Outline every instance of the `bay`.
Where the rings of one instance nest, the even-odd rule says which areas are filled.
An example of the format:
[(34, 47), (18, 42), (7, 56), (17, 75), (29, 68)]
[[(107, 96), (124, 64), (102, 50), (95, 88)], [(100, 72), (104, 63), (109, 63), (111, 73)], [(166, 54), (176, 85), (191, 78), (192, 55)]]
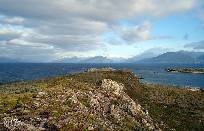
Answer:
[(170, 68), (204, 68), (204, 64), (168, 64), (163, 64), (165, 63), (159, 64), (148, 64), (126, 63), (122, 63), (92, 64), (79, 63), (75, 64), (61, 63), (38, 63), (40, 64), (34, 63), (3, 63), (5, 64), (0, 64), (0, 82), (2, 83), (14, 81), (25, 80), (29, 80), (39, 78), (44, 78), (51, 77), (63, 74), (67, 74), (80, 72), (90, 68), (100, 68), (109, 67), (117, 69), (121, 69), (125, 68), (130, 70), (137, 75), (144, 78), (140, 80), (140, 82), (145, 83), (155, 83), (166, 84), (175, 85), (186, 86), (203, 87), (204, 89), (204, 74), (183, 73), (175, 72), (167, 72), (163, 69)]

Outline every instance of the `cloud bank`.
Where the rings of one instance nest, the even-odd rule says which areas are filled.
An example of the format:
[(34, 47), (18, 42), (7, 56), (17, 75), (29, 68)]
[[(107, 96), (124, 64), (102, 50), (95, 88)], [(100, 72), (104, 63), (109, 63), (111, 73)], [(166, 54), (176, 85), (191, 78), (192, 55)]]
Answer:
[[(151, 29), (152, 25), (150, 21), (144, 21), (133, 26), (123, 26), (117, 23), (118, 21), (132, 19), (139, 17), (150, 17), (157, 18), (166, 16), (170, 14), (185, 12), (199, 7), (204, 1), (200, 0), (130, 0), (126, 1), (122, 0), (54, 0), (53, 1), (47, 0), (19, 0), (15, 1), (11, 0), (0, 0), (0, 45), (1, 45), (0, 49), (1, 55), (12, 57), (21, 57), (27, 59), (32, 56), (34, 58), (48, 61), (55, 58), (63, 56), (63, 54), (67, 54), (81, 52), (86, 52), (98, 50), (105, 47), (106, 40), (103, 39), (102, 34), (109, 32), (114, 32), (114, 35), (118, 35), (123, 42), (118, 44), (133, 44), (139, 41), (147, 40), (151, 38)], [(117, 41), (113, 39), (112, 42)]]

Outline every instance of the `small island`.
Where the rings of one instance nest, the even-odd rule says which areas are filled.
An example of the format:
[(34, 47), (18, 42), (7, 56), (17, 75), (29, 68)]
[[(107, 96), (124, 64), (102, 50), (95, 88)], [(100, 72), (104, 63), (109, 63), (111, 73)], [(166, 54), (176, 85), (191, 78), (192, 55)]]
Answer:
[(204, 68), (171, 68), (167, 69), (164, 69), (168, 72), (176, 72), (189, 73), (203, 74), (204, 74)]

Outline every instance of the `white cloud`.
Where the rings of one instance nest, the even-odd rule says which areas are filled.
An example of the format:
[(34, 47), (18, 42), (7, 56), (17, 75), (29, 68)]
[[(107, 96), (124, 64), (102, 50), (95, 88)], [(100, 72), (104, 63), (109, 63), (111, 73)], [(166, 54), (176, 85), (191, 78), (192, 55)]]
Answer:
[(198, 15), (198, 16), (204, 23), (204, 10), (199, 10)]
[(28, 47), (33, 48), (48, 49), (53, 49), (54, 47), (48, 44), (39, 43), (29, 42), (22, 40), (18, 39), (14, 39), (9, 41), (8, 40), (8, 44), (11, 44), (17, 46), (22, 46), (23, 48)]
[(125, 43), (121, 41), (116, 39), (110, 38), (112, 39), (108, 39), (107, 42), (108, 43), (112, 45), (120, 45)]
[(57, 56), (60, 51), (62, 55), (64, 53), (57, 48), (52, 47), (54, 46), (44, 44), (42, 43), (36, 43), (28, 42), (23, 40), (15, 39), (14, 39), (7, 42), (5, 41), (0, 41), (0, 51), (3, 55), (1, 56), (4, 56), (14, 58), (19, 58), (35, 62), (47, 62), (51, 60)]
[(15, 17), (10, 17), (5, 15), (1, 15), (0, 13), (0, 22), (2, 23), (11, 24), (15, 24), (19, 25), (19, 24), (23, 23), (24, 19), (22, 17), (18, 17), (14, 16)]
[(95, 50), (101, 47), (102, 45), (102, 40), (98, 37), (91, 35), (80, 35), (82, 36), (76, 35), (47, 35), (37, 34), (39, 35), (35, 35), (28, 38), (26, 39), (29, 41), (40, 43), (46, 43), (53, 46), (60, 48), (61, 50), (72, 51), (88, 51)]
[(146, 50), (141, 54), (147, 54), (152, 53), (156, 55), (159, 55), (170, 51), (173, 49), (161, 47), (153, 47), (155, 48), (151, 48)]
[(5, 41), (11, 40), (17, 38), (23, 37), (26, 36), (26, 32), (22, 30), (12, 28), (6, 27), (4, 27), (0, 29), (0, 40), (7, 40)]
[(145, 21), (141, 23), (137, 26), (120, 26), (114, 27), (115, 33), (119, 35), (125, 42), (125, 43), (130, 44), (143, 40), (148, 40), (150, 37), (151, 22)]
[(61, 35), (68, 35), (66, 34), (75, 35), (82, 35), (93, 34), (97, 35), (106, 32), (104, 31), (108, 31), (108, 27), (107, 23), (99, 21), (85, 19), (83, 18), (74, 18), (72, 17), (68, 19), (56, 20), (44, 21), (36, 22), (36, 24), (39, 24), (35, 27), (33, 27), (36, 31), (41, 32), (44, 34), (50, 35), (54, 34)]
[[(126, 1), (122, 0), (85, 0), (87, 1), (81, 0), (54, 0), (51, 2), (48, 0), (39, 1), (33, 0), (18, 0), (18, 2), (11, 0), (1, 0), (1, 4), (0, 8), (1, 8), (3, 12), (10, 12), (17, 13), (25, 17), (32, 17), (39, 18), (44, 17), (46, 18), (54, 16), (58, 18), (66, 18), (71, 16), (78, 17), (84, 16), (85, 18), (92, 19), (97, 19), (100, 21), (106, 20), (111, 20), (115, 21), (115, 19), (123, 17), (136, 16), (142, 16), (146, 15), (153, 16), (159, 16), (166, 15), (171, 13), (175, 13), (187, 11), (196, 7), (199, 6), (202, 0), (149, 0), (130, 0)], [(32, 8), (29, 8), (31, 4)]]

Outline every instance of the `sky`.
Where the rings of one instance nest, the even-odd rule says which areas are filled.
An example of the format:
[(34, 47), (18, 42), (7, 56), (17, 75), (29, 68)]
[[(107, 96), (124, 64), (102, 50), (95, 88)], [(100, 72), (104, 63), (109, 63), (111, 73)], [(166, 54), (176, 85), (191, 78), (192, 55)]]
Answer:
[(82, 57), (100, 56), (113, 57), (121, 57), (128, 58), (145, 53), (152, 53), (159, 54), (172, 51), (178, 51), (182, 50), (189, 51), (204, 52), (204, 0), (117, 0), (34, 0), (0, 0), (0, 57), (17, 58), (34, 61), (42, 61), (46, 62), (67, 57), (71, 57), (75, 56)]

